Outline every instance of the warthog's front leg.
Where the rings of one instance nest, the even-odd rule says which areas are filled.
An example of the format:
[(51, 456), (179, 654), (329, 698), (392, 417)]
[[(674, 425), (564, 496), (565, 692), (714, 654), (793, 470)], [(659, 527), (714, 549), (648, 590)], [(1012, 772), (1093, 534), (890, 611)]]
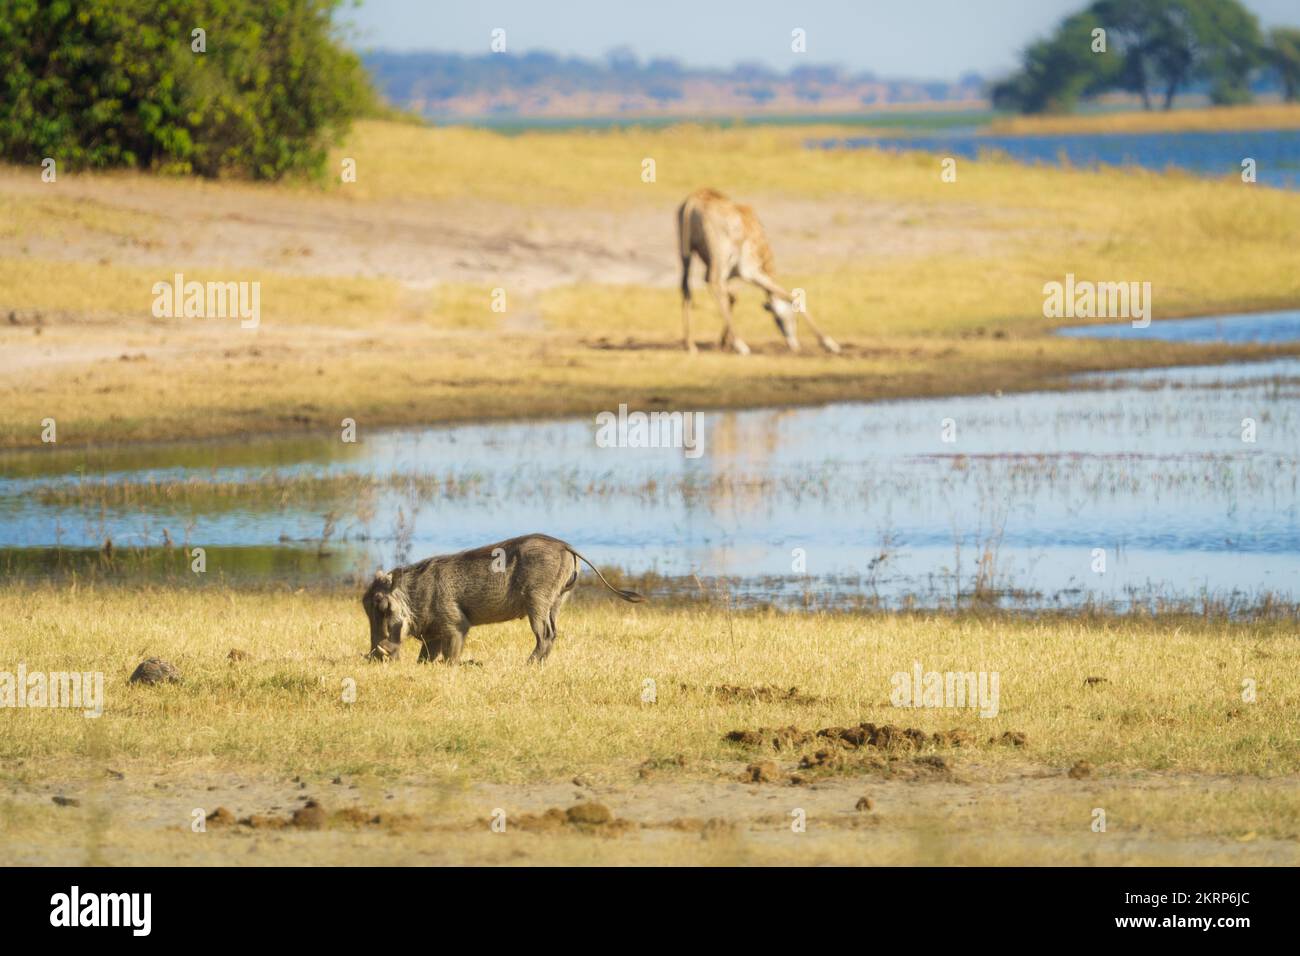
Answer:
[(456, 663), (459, 659), (463, 649), (465, 637), (469, 629), (469, 623), (463, 619), (457, 622), (443, 625), (432, 638), (429, 638), (426, 646), (433, 656), (427, 658), (431, 661), (437, 657), (437, 651), (441, 651), (442, 659), (447, 663)]
[(421, 650), (418, 659), (419, 662), (434, 662), (441, 656), (445, 656), (445, 640), (439, 637), (430, 637), (426, 638), (421, 638)]

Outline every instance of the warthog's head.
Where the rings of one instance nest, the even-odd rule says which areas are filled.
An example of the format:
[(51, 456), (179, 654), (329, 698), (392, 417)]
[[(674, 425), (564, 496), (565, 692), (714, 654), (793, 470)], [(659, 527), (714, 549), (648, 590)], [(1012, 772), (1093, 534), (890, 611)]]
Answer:
[(375, 576), (362, 598), (362, 604), (369, 620), (371, 649), (369, 656), (375, 660), (396, 659), (400, 652), (400, 643), (410, 624), (411, 614), (403, 592), (395, 587), (392, 574), (381, 570)]
[(799, 345), (797, 338), (797, 319), (793, 305), (789, 302), (771, 295), (769, 295), (764, 303), (764, 308), (771, 313), (779, 330), (792, 350), (799, 350)]

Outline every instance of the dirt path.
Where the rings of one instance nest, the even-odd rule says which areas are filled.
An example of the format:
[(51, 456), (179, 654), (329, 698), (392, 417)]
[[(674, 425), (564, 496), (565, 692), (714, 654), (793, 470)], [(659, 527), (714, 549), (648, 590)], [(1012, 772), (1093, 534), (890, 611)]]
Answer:
[[(705, 776), (669, 771), (622, 771), (564, 781), (519, 785), (412, 780), (393, 783), (366, 777), (278, 779), (195, 769), (178, 774), (106, 770), (93, 780), (11, 785), (6, 814), (47, 832), (24, 840), (20, 823), (0, 851), (4, 864), (103, 862), (110, 863), (318, 862), (355, 863), (773, 862), (798, 863), (1125, 863), (1294, 865), (1300, 861), (1300, 842), (1248, 833), (1214, 833), (1212, 819), (1190, 827), (1139, 820), (1123, 807), (1151, 799), (1199, 804), (1232, 794), (1244, 781), (1224, 776), (1148, 773), (1075, 780), (1058, 768), (1030, 767), (1009, 776), (974, 763), (944, 770), (925, 765), (889, 774), (834, 776), (800, 785), (747, 781), (743, 764), (716, 767)], [(1097, 807), (1112, 807), (1113, 821), (1104, 834), (1092, 827)], [(1297, 780), (1253, 781), (1267, 792), (1294, 789)], [(196, 809), (208, 816), (205, 833), (193, 832)]]

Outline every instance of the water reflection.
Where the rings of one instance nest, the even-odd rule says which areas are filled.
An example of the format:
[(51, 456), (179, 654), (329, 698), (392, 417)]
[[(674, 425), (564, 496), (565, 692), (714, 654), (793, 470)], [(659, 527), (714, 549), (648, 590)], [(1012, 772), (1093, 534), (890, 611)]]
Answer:
[[(1300, 593), (1300, 521), (1297, 517), (1300, 361), (1282, 360), (1258, 364), (1088, 376), (1081, 391), (706, 414), (703, 457), (691, 460), (673, 449), (597, 448), (594, 420), (479, 425), (391, 431), (366, 436), (356, 446), (334, 441), (275, 441), (0, 457), (0, 567), (50, 569), (52, 548), (205, 546), (211, 569), (235, 576), (341, 575), (536, 530), (567, 538), (598, 562), (689, 581), (728, 578), (735, 594), (800, 600), (878, 597), (883, 603), (945, 603), (977, 591), (1030, 606), (1099, 602), (1125, 605), (1137, 594), (1178, 598), (1267, 591), (1292, 599)], [(951, 420), (954, 441), (945, 441), (944, 420)]]

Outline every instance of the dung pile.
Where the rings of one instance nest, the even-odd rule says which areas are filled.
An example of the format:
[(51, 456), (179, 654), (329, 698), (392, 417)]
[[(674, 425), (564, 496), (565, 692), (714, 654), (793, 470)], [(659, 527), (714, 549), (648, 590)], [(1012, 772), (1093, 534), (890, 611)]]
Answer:
[(780, 688), (770, 685), (763, 685), (750, 687), (735, 685), (722, 685), (706, 688), (709, 692), (723, 702), (732, 703), (751, 701), (770, 703), (792, 703), (798, 705), (809, 705), (819, 703), (821, 698), (799, 692), (799, 687)]
[[(819, 740), (831, 741), (849, 750), (870, 747), (885, 750), (916, 750), (928, 745), (954, 747), (974, 746), (975, 738), (970, 733), (956, 728), (931, 734), (916, 728), (908, 728), (864, 722), (852, 727), (829, 727), (814, 731), (806, 731), (793, 726), (782, 728), (759, 728), (752, 730), (734, 730), (725, 735), (726, 740), (749, 747), (768, 747), (777, 751), (794, 750)], [(1023, 734), (1007, 732), (1003, 739), (1024, 747), (1025, 738)]]
[(548, 832), (575, 831), (596, 835), (617, 835), (635, 828), (635, 824), (616, 819), (606, 805), (594, 802), (581, 802), (564, 810), (557, 808), (551, 808), (540, 814), (523, 814), (509, 819), (508, 825), (530, 832)]

